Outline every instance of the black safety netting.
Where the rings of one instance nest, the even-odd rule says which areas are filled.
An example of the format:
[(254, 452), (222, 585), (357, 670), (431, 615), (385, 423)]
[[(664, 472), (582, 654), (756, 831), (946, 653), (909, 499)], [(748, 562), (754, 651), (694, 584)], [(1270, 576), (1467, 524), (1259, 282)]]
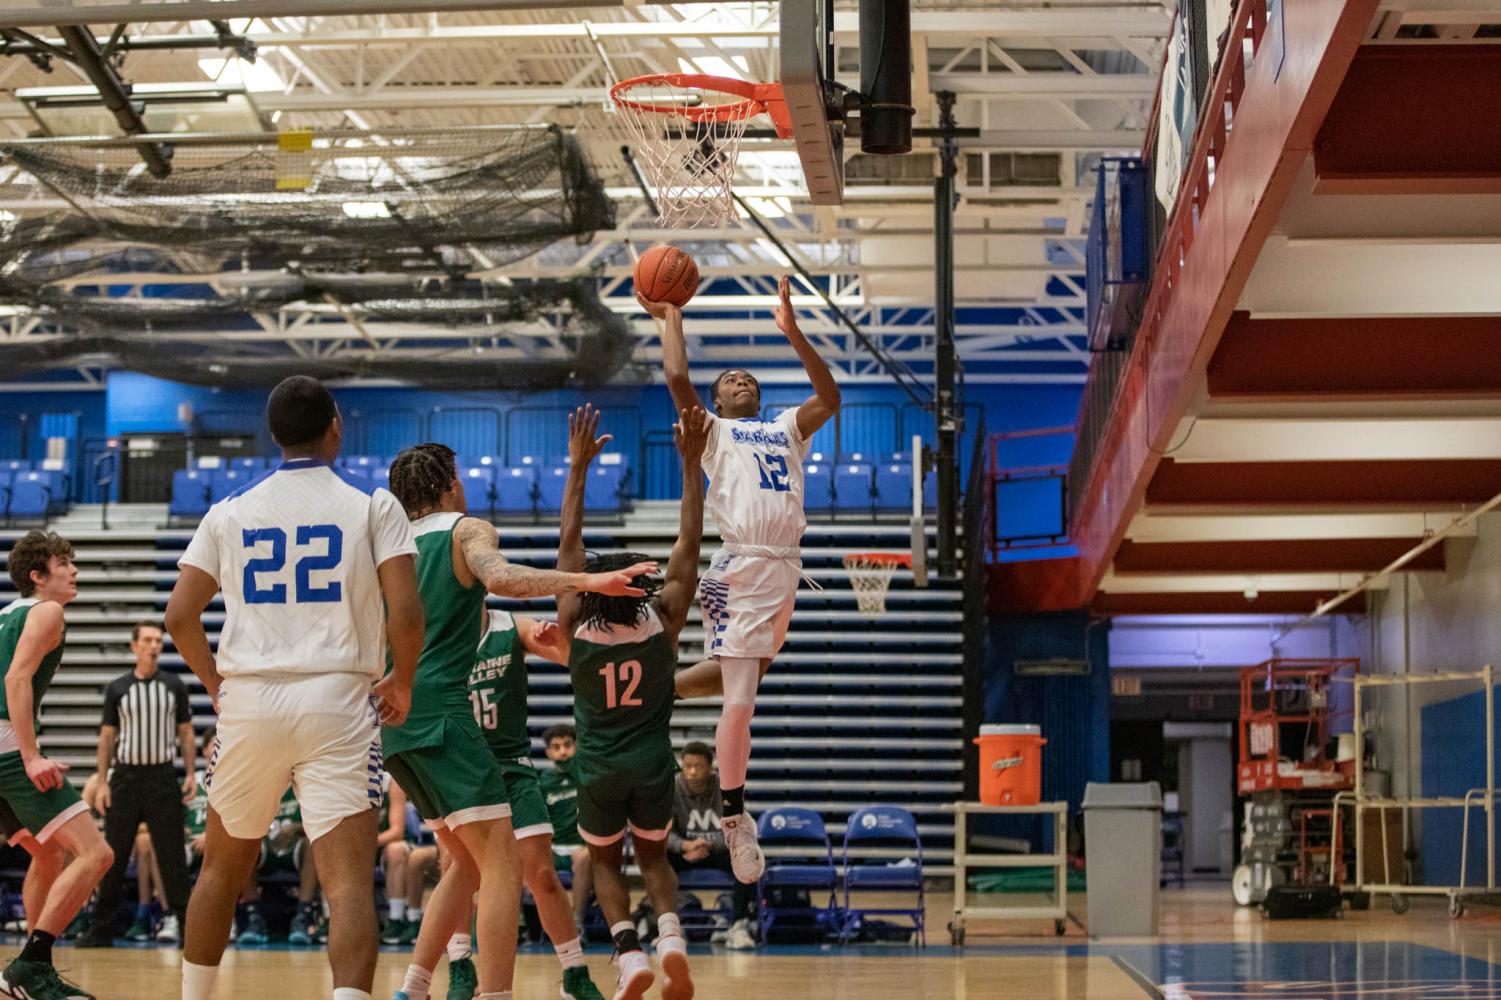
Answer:
[[(507, 285), (416, 280), (398, 275), (284, 275), (266, 277), (211, 299), (134, 298), (70, 295), (50, 286), (31, 305), (38, 316), (71, 329), (47, 340), (0, 341), (0, 368), (15, 378), (100, 354), (114, 358), (125, 367), (171, 380), (203, 385), (269, 384), (296, 373), (325, 378), (389, 378), (435, 388), (537, 390), (608, 382), (629, 362), (635, 339), (626, 321), (602, 303), (592, 280), (540, 281)], [(290, 354), (282, 344), (249, 342), (226, 337), (166, 337), (178, 330), (196, 330), (208, 316), (235, 328), (251, 328), (250, 313), (300, 303), (329, 305), (334, 315), (375, 339), (399, 343), (405, 324), (439, 327), (452, 334), (452, 342), (411, 341), (418, 345), (383, 357), (380, 351), (348, 350), (319, 356)], [(519, 358), (485, 344), (500, 338), (538, 343), (532, 356)]]
[[(553, 126), (304, 133), (185, 140), (173, 147), (171, 174), (159, 179), (147, 172), (133, 146), (116, 142), (20, 141), (0, 144), (0, 161), (20, 168), (71, 210), (0, 217), (0, 303), (36, 317), (50, 340), (0, 344), (0, 363), (13, 378), (87, 356), (109, 355), (124, 366), (175, 380), (211, 385), (265, 383), (294, 372), (333, 377), (391, 378), (432, 387), (534, 389), (609, 381), (629, 360), (633, 339), (627, 323), (600, 302), (593, 280), (477, 280), (466, 275), (505, 267), (560, 240), (584, 241), (615, 222), (613, 207), (577, 141)], [(280, 330), (294, 321), (306, 328), (340, 323), (347, 339), (308, 337), (315, 349), (297, 350), (274, 338), (232, 337), (237, 330)]]
[(553, 126), (293, 135), (300, 140), (175, 145), (167, 178), (152, 177), (131, 145), (35, 142), (0, 143), (0, 156), (73, 205), (76, 211), (24, 218), (0, 228), (0, 264), (79, 247), (146, 246), (189, 252), (217, 259), (250, 258), (306, 268), (472, 269), (513, 263), (560, 239), (584, 240), (614, 224), (613, 206), (576, 140)]

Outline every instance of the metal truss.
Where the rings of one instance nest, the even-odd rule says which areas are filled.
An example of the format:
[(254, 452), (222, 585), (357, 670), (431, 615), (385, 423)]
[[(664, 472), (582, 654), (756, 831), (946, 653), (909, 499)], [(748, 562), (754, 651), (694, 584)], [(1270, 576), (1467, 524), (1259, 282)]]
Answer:
[[(620, 223), (583, 246), (556, 246), (512, 266), (496, 267), (474, 254), (471, 275), (492, 282), (593, 274), (607, 306), (630, 317), (639, 338), (636, 361), (651, 370), (661, 357), (655, 329), (637, 308), (627, 282), (635, 254), (655, 241), (679, 241), (697, 255), (704, 283), (687, 314), (692, 364), (707, 369), (741, 358), (799, 379), (794, 357), (769, 320), (777, 279), (790, 262), (753, 227), (742, 223), (709, 233), (670, 232), (654, 225), (618, 151), (624, 133), (603, 99), (611, 81), (640, 73), (682, 71), (776, 78), (777, 6), (767, 2), (552, 7), (529, 2), (525, 13), (500, 3), (373, 0), (248, 0), (234, 5), (217, 0), (211, 6), (256, 53), (259, 78), (246, 94), (267, 128), (358, 128), (556, 122), (581, 138), (620, 208)], [(1057, 4), (1045, 9), (929, 8), (920, 0), (912, 14), (918, 128), (933, 124), (932, 92), (954, 91), (960, 125), (979, 132), (962, 140), (958, 219), (959, 353), (970, 382), (1079, 382), (1089, 363), (1082, 335), (1084, 230), (1096, 154), (1139, 149), (1170, 16), (1156, 3)], [(932, 193), (929, 143), (921, 139), (906, 161), (852, 164), (845, 205), (814, 210), (788, 143), (746, 141), (735, 188), (773, 227), (799, 263), (879, 345), (928, 379), (933, 351), (931, 300)], [(154, 337), (278, 344), (303, 357), (350, 354), (536, 357), (563, 350), (561, 315), (504, 337), (470, 338), (452, 329), (358, 323), (330, 305), (302, 304), (257, 317), (257, 329), (180, 331)], [(141, 85), (175, 82), (210, 83), (208, 73), (234, 65), (231, 52), (214, 49), (184, 3), (141, 3), (119, 46), (122, 76)], [(60, 64), (48, 73), (20, 55), (0, 61), (0, 132), (34, 134), (40, 122), (27, 88), (84, 85), (78, 73)], [(887, 381), (809, 287), (795, 296), (805, 327), (846, 381)], [(0, 164), (0, 219), (69, 207), (19, 172)], [(843, 83), (857, 84), (857, 12), (842, 0), (835, 21), (836, 60)], [(109, 285), (213, 284), (222, 262), (199, 262), (179, 273), (110, 275)], [(36, 316), (0, 314), (0, 338), (53, 336)], [(46, 42), (58, 38), (56, 30), (31, 23), (27, 30)], [(19, 22), (8, 8), (0, 27)], [(95, 32), (111, 26), (96, 15)]]

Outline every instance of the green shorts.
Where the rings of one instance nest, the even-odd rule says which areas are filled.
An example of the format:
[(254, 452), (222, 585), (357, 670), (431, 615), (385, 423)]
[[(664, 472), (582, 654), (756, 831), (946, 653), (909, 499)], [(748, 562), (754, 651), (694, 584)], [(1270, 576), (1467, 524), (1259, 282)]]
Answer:
[(38, 841), (45, 842), (63, 825), (75, 816), (89, 811), (78, 791), (65, 781), (61, 787), (44, 792), (38, 791), (26, 773), (19, 751), (0, 754), (0, 801), (9, 809), (9, 814), (0, 818), (4, 820), (3, 830), (9, 843), (16, 844), (23, 830), (32, 834)]
[(504, 819), (511, 816), (506, 780), (477, 727), (448, 720), (443, 725), (442, 744), (401, 751), (385, 759), (386, 769), (400, 785), (423, 819), (433, 827), (454, 827), (477, 821)]
[(517, 840), (543, 835), (551, 836), (553, 832), (548, 812), (536, 769), (529, 758), (497, 758), (496, 762), (505, 781), (508, 801), (510, 805), (514, 834)]
[(654, 841), (665, 840), (671, 827), (674, 800), (675, 766), (669, 757), (667, 763), (637, 772), (580, 768), (588, 777), (580, 783), (577, 801), (579, 833), (588, 844), (604, 846), (618, 842), (628, 828), (635, 838)]

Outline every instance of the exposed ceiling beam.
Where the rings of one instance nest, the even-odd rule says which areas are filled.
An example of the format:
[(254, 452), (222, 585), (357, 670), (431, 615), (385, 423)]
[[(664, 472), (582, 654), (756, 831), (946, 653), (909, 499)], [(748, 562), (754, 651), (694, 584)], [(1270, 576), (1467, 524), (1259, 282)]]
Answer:
[[(411, 13), (450, 13), (507, 10), (534, 10), (548, 5), (546, 0), (119, 0), (60, 4), (52, 0), (13, 0), (0, 9), (0, 27), (25, 27), (166, 21), (177, 22), (248, 17), (377, 15)], [(620, 0), (555, 0), (551, 5), (559, 9), (621, 6)]]

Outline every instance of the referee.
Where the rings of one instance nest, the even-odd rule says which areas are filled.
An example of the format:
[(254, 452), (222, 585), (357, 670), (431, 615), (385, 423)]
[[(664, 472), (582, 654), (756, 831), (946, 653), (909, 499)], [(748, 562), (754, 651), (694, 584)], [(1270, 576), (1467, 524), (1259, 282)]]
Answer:
[[(77, 943), (82, 947), (112, 947), (123, 884), (139, 824), (146, 823), (160, 872), (169, 910), (156, 940), (174, 943), (181, 941), (181, 921), (190, 893), (184, 843), (184, 803), (195, 793), (195, 742), (188, 691), (180, 677), (157, 672), (164, 630), (155, 622), (141, 621), (133, 627), (130, 648), (136, 659), (135, 669), (113, 681), (106, 690), (98, 750), (98, 772), (110, 778), (98, 791), (97, 806), (105, 815), (105, 836), (115, 853), (115, 863), (101, 883), (94, 922)], [(180, 746), (186, 776), (179, 787), (173, 763), (176, 746)]]

